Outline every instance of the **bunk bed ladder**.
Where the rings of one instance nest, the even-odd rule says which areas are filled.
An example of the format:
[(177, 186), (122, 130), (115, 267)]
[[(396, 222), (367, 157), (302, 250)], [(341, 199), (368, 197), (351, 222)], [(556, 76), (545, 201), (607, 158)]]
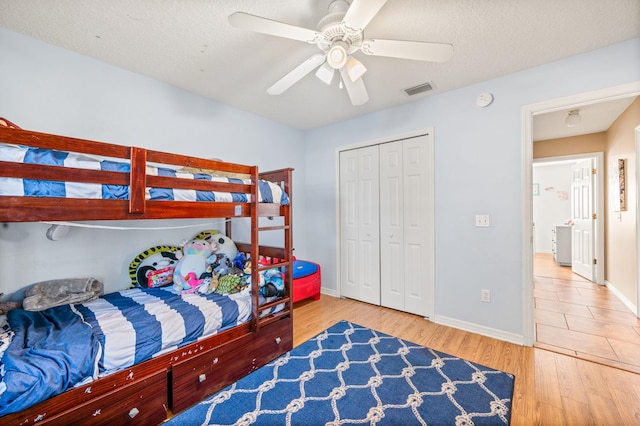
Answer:
[[(284, 254), (281, 258), (273, 259), (269, 264), (263, 265), (258, 262), (253, 262), (252, 273), (252, 284), (256, 282), (256, 292), (259, 280), (258, 275), (259, 271), (270, 269), (275, 267), (280, 268), (284, 271), (284, 282), (286, 293), (282, 298), (266, 303), (261, 306), (257, 307), (257, 312), (254, 312), (254, 318), (258, 318), (254, 325), (257, 329), (270, 323), (276, 321), (281, 317), (291, 314), (293, 295), (293, 272), (291, 215), (291, 200), (292, 194), (291, 187), (292, 169), (276, 171), (272, 176), (261, 175), (261, 178), (268, 180), (275, 179), (275, 173), (285, 174), (285, 177), (281, 183), (284, 187), (285, 192), (289, 195), (290, 200), (290, 204), (281, 207), (284, 211), (283, 216), (284, 220), (282, 225), (270, 226), (260, 226), (258, 214), (252, 214), (252, 229), (254, 241), (258, 241), (260, 232), (279, 231), (283, 232), (283, 242)], [(261, 318), (261, 313), (283, 303), (285, 304), (284, 309), (275, 314), (265, 316)], [(258, 188), (256, 184), (255, 191), (257, 192), (251, 197), (257, 200), (257, 194)], [(252, 251), (252, 259), (259, 259), (258, 255), (254, 255)], [(258, 207), (256, 203), (256, 211)]]
[[(254, 165), (251, 170), (252, 186), (250, 207), (251, 211), (250, 220), (251, 236), (250, 234), (251, 245), (242, 244), (242, 249), (247, 252), (252, 260), (251, 277), (251, 294), (259, 294), (259, 272), (275, 268), (282, 268), (284, 275), (283, 279), (286, 291), (285, 296), (259, 306), (256, 303), (252, 304), (252, 314), (251, 327), (254, 332), (268, 324), (292, 314), (293, 288), (293, 245), (291, 221), (291, 183), (293, 168), (283, 169), (258, 175), (257, 169)], [(279, 206), (279, 216), (283, 216), (283, 224), (274, 226), (260, 226), (259, 218), (267, 216), (260, 212), (260, 204), (258, 203), (259, 179), (269, 180), (280, 184), (289, 197), (289, 204)], [(283, 231), (283, 248), (263, 246), (260, 245), (260, 232)], [(283, 303), (285, 304), (284, 308), (273, 314), (265, 315), (261, 319), (261, 313)], [(226, 228), (227, 235), (232, 235), (232, 226), (231, 221), (227, 219)], [(271, 259), (267, 264), (260, 264), (261, 257)]]

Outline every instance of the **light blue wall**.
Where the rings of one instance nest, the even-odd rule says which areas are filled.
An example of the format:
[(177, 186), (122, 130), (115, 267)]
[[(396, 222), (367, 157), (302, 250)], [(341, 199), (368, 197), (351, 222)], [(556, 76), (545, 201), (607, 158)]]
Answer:
[(131, 145), (209, 158), (216, 157), (228, 161), (259, 165), (262, 170), (274, 169), (299, 165), (303, 155), (299, 142), (302, 136), (301, 132), (263, 118), (193, 94), (166, 84), (0, 28), (0, 89), (0, 116), (4, 116), (23, 128), (126, 145)]
[[(301, 132), (217, 102), (200, 97), (160, 82), (33, 39), (4, 29), (0, 31), (0, 115), (27, 129), (119, 144), (140, 146), (153, 149), (259, 166), (262, 171), (293, 166), (297, 201), (304, 205), (304, 156)], [(199, 228), (156, 231), (121, 231), (74, 229), (64, 241), (52, 242), (45, 238), (46, 224), (13, 224), (7, 229), (0, 228), (0, 292), (8, 294), (30, 283), (45, 279), (84, 276), (96, 276), (104, 281), (108, 290), (113, 291), (126, 287), (128, 278), (127, 269), (129, 262), (141, 251), (156, 244), (176, 244), (193, 236)], [(305, 240), (302, 233), (294, 233), (294, 245), (304, 254)], [(294, 208), (294, 223), (302, 222), (303, 210)], [(199, 223), (203, 221), (185, 221), (179, 225)], [(172, 224), (154, 223), (146, 226), (167, 226)]]
[[(435, 138), (435, 313), (437, 317), (452, 319), (519, 335), (523, 335), (522, 310), (522, 234), (521, 207), (522, 164), (521, 110), (524, 105), (640, 80), (640, 38), (603, 49), (513, 74), (311, 131), (305, 134), (306, 175), (315, 177), (306, 186), (315, 196), (307, 200), (305, 211), (310, 224), (306, 237), (315, 242), (310, 249), (311, 257), (323, 265), (323, 286), (336, 289), (336, 170), (336, 148), (379, 140), (433, 127)], [(475, 106), (475, 98), (485, 90), (495, 95), (494, 103), (485, 109)], [(477, 213), (490, 215), (491, 226), (487, 228), (474, 228), (474, 218)], [(481, 289), (491, 289), (492, 303), (480, 302)]]
[[(634, 81), (640, 79), (640, 38), (631, 41), (400, 106), (303, 133), (238, 110), (190, 94), (167, 85), (19, 35), (0, 29), (0, 115), (30, 129), (112, 142), (259, 165), (261, 169), (295, 167), (294, 241), (297, 255), (320, 263), (323, 268), (323, 287), (336, 291), (336, 149), (347, 145), (384, 139), (431, 127), (435, 128), (436, 182), (436, 315), (522, 336), (521, 181), (521, 110), (524, 105)], [(97, 239), (78, 231), (62, 247), (43, 238), (46, 225), (30, 225), (39, 228), (19, 244), (0, 239), (0, 284), (5, 292), (33, 281), (34, 270), (23, 260), (36, 253), (37, 277), (51, 278), (50, 270), (74, 271), (73, 265), (103, 261), (97, 269), (113, 281), (123, 277), (107, 270), (124, 264), (122, 253), (112, 254), (99, 247), (119, 241), (112, 233), (97, 231)], [(53, 251), (71, 252), (73, 245), (81, 246), (82, 263), (67, 255), (63, 267), (44, 260)], [(495, 94), (495, 102), (484, 110), (475, 106), (475, 97), (486, 90)], [(491, 215), (491, 228), (474, 228), (474, 215), (479, 213)], [(480, 303), (480, 289), (492, 290), (492, 304)], [(151, 242), (145, 233), (135, 242), (138, 246)], [(15, 271), (16, 263), (24, 268), (25, 277)], [(18, 232), (29, 225), (13, 226)], [(95, 247), (89, 256), (86, 248)]]

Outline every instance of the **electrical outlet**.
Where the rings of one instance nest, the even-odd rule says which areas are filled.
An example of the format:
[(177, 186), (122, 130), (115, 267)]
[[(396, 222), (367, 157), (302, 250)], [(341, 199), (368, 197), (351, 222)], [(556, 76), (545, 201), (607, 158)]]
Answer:
[(491, 301), (491, 297), (490, 290), (486, 289), (483, 289), (481, 292), (481, 301), (489, 303)]
[(475, 226), (478, 227), (489, 227), (489, 215), (476, 215), (475, 218)]

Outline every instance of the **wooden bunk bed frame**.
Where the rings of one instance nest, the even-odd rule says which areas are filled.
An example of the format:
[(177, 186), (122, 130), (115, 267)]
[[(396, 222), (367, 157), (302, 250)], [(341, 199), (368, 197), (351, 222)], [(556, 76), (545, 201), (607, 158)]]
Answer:
[[(131, 172), (125, 173), (6, 162), (0, 161), (0, 177), (7, 177), (59, 181), (129, 185), (130, 200), (110, 200), (0, 196), (0, 222), (74, 221), (191, 218), (250, 218), (250, 242), (244, 243), (236, 242), (238, 250), (249, 254), (253, 260), (263, 256), (277, 259), (277, 263), (261, 266), (253, 261), (252, 276), (252, 318), (249, 322), (60, 394), (20, 412), (0, 417), (0, 423), (21, 425), (44, 424), (160, 424), (173, 413), (181, 411), (292, 349), (292, 232), (291, 223), (292, 169), (283, 169), (259, 174), (257, 166), (246, 166), (156, 151), (9, 128), (0, 127), (0, 142), (100, 156), (130, 162)], [(145, 199), (145, 187), (173, 188), (250, 193), (250, 203), (220, 202), (150, 201)], [(182, 166), (250, 175), (252, 184), (225, 183), (146, 175), (146, 164)], [(258, 272), (275, 266), (284, 267), (286, 297), (258, 306)], [(288, 205), (258, 203), (258, 179), (268, 180), (282, 185), (290, 200)], [(281, 231), (284, 237), (282, 247), (259, 246), (260, 231)], [(283, 217), (280, 226), (259, 227), (259, 217)], [(261, 312), (283, 302), (284, 310), (261, 317)], [(230, 221), (225, 232), (232, 238)]]

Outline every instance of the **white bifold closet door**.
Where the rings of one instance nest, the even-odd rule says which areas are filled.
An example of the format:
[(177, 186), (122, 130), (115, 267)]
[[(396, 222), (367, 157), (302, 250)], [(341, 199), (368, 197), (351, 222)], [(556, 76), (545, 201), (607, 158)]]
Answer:
[(380, 276), (379, 271), (380, 259), (379, 236), (379, 176), (378, 145), (354, 150), (345, 151), (340, 154), (340, 215), (341, 237), (341, 269), (340, 273), (341, 291), (343, 296), (378, 305), (380, 304)]
[(432, 269), (429, 262), (430, 250), (430, 225), (433, 219), (429, 213), (429, 200), (428, 173), (432, 167), (429, 163), (431, 159), (427, 151), (426, 136), (414, 138), (380, 145), (380, 259), (381, 305), (392, 308), (428, 317), (427, 281)]
[(426, 135), (342, 152), (340, 156), (341, 295), (348, 297), (428, 317), (432, 316), (433, 296), (433, 148), (431, 136)]

